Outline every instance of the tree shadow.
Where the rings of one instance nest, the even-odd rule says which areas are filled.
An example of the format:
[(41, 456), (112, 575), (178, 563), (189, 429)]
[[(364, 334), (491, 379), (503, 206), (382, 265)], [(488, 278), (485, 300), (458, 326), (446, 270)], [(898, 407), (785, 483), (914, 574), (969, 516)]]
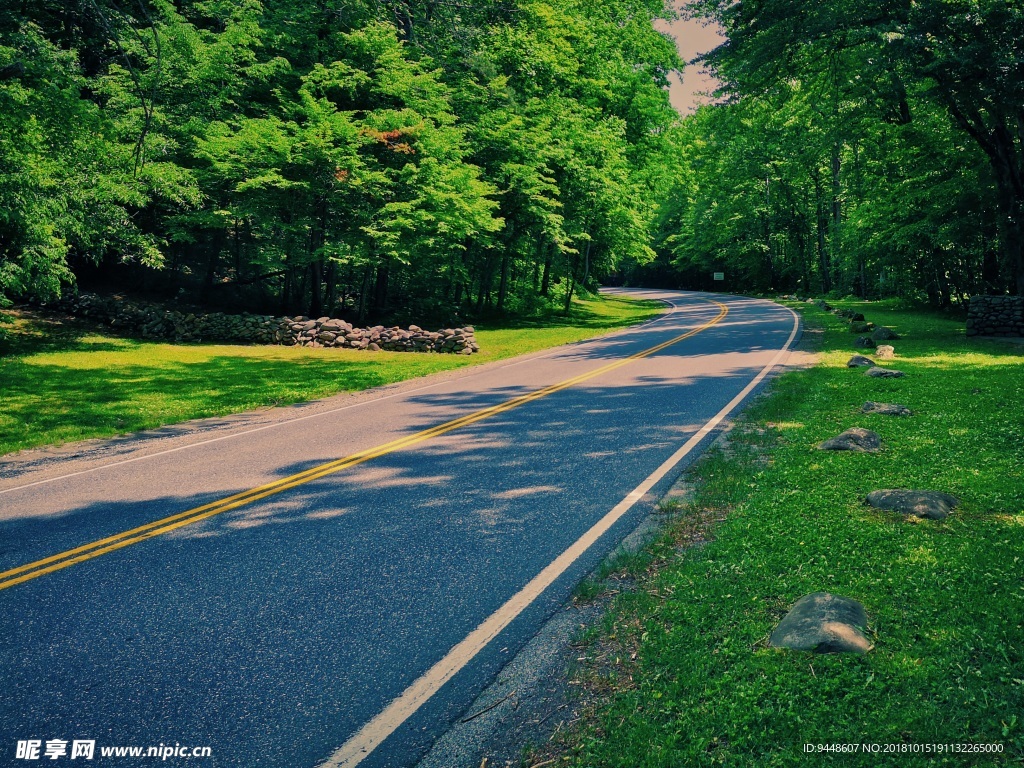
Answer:
[(45, 314), (28, 309), (20, 308), (2, 313), (5, 321), (0, 328), (0, 360), (42, 353), (62, 351), (119, 351), (135, 347), (139, 343), (129, 339), (111, 338), (107, 340), (94, 339), (84, 340), (99, 335), (108, 335), (107, 329), (89, 321), (58, 314)]
[(0, 444), (9, 450), (156, 428), (169, 422), (209, 417), (318, 398), (346, 390), (351, 391), (389, 384), (396, 380), (382, 360), (368, 358), (350, 362), (336, 356), (314, 356), (275, 360), (263, 357), (214, 356), (198, 362), (163, 361), (158, 364), (96, 368), (79, 368), (14, 359), (2, 361), (4, 410), (0, 420)]

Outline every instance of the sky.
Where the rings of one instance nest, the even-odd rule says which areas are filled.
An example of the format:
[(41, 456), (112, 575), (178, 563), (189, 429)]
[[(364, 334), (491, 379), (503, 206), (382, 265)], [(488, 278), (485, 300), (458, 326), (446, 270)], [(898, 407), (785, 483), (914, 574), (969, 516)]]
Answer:
[[(725, 40), (717, 28), (704, 26), (698, 21), (681, 18), (670, 22), (659, 20), (654, 23), (657, 30), (668, 33), (675, 38), (679, 53), (684, 62), (711, 50)], [(689, 114), (701, 104), (708, 103), (711, 99), (700, 94), (710, 92), (715, 86), (715, 80), (696, 66), (687, 65), (682, 73), (673, 74), (670, 90), (670, 98), (673, 106), (683, 115)], [(681, 8), (683, 4), (677, 2), (677, 7)]]

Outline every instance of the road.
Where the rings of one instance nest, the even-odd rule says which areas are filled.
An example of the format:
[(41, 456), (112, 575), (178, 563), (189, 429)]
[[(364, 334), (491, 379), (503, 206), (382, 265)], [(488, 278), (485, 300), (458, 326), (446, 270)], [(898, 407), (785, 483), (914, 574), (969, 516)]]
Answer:
[(116, 447), (9, 474), (0, 481), (0, 765), (31, 764), (16, 757), (18, 742), (64, 740), (95, 741), (97, 764), (150, 765), (159, 759), (101, 758), (102, 746), (209, 746), (211, 758), (166, 760), (168, 764), (231, 766), (405, 766), (413, 764), (609, 551), (649, 512), (658, 497), (794, 341), (799, 328), (793, 312), (765, 301), (705, 294), (647, 291), (673, 305), (665, 315), (643, 326), (518, 360), (387, 390), (257, 426), (245, 420), (208, 438), (201, 431), (165, 449), (148, 443), (135, 453)]

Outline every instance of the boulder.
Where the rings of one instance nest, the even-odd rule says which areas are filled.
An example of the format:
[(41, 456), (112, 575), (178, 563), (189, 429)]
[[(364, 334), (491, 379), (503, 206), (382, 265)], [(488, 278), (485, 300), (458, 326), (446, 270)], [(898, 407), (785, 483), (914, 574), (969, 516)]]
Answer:
[(842, 433), (821, 443), (817, 446), (819, 450), (863, 452), (878, 452), (882, 446), (881, 438), (877, 433), (861, 428), (853, 427)]
[(868, 401), (861, 407), (861, 412), (895, 416), (908, 416), (912, 415), (912, 411), (904, 405), (896, 404), (883, 403)]
[(846, 365), (851, 368), (860, 367), (872, 367), (876, 364), (871, 359), (862, 355), (854, 355), (849, 360)]
[(895, 356), (895, 351), (893, 346), (884, 344), (876, 346), (876, 354), (879, 359), (886, 360), (892, 360)]
[(898, 340), (901, 337), (891, 329), (884, 326), (878, 326), (872, 334), (873, 340), (878, 341)]
[(859, 333), (857, 334), (868, 332), (870, 329), (867, 323), (860, 321), (855, 321), (850, 323), (850, 331), (853, 333)]
[(863, 605), (857, 601), (825, 592), (815, 592), (800, 598), (770, 636), (769, 644), (774, 647), (819, 653), (867, 653), (873, 646), (864, 634), (867, 627), (867, 617)]
[(883, 368), (876, 366), (866, 370), (866, 375), (875, 378), (900, 378), (906, 374), (902, 371)]
[(897, 489), (873, 490), (866, 498), (866, 503), (875, 508), (894, 511), (907, 516), (940, 520), (945, 519), (960, 502), (956, 497), (940, 492), (930, 491)]
[(858, 348), (875, 348), (875, 342), (868, 336), (861, 335), (854, 342), (854, 346)]

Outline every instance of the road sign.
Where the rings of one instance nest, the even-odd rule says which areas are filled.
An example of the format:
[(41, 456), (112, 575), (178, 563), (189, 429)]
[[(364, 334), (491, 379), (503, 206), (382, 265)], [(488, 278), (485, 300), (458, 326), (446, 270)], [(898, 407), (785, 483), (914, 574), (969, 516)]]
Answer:
[(725, 277), (724, 272), (715, 272), (713, 276), (714, 281), (724, 281)]

